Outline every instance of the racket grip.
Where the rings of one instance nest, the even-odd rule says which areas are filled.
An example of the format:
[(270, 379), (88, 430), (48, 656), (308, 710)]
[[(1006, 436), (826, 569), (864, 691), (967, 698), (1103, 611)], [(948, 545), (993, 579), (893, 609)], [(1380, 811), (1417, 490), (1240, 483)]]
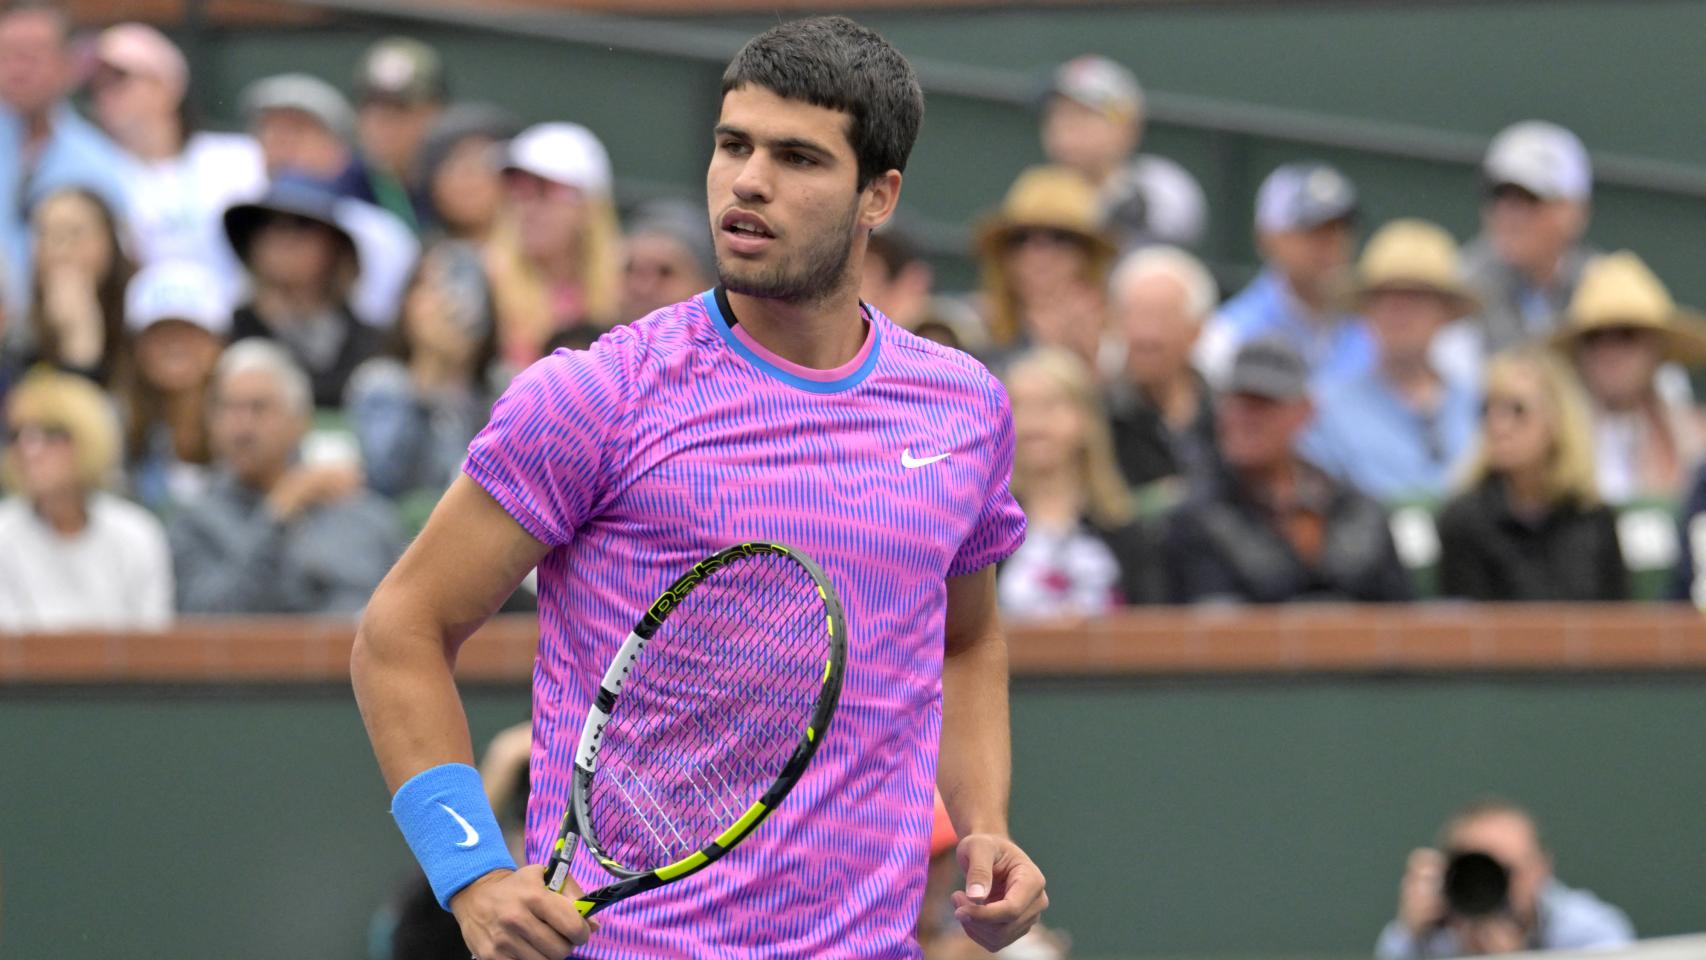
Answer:
[(578, 848), (580, 837), (576, 834), (571, 832), (564, 837), (547, 863), (545, 874), (547, 888), (554, 893), (561, 893), (570, 877), (570, 866)]

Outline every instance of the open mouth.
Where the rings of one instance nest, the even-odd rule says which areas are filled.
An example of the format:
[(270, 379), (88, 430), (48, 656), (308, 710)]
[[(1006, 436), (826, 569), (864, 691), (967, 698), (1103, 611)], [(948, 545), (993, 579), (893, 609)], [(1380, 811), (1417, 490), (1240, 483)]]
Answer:
[(737, 210), (726, 213), (721, 222), (721, 229), (732, 236), (745, 239), (774, 239), (775, 235), (763, 219), (755, 214)]

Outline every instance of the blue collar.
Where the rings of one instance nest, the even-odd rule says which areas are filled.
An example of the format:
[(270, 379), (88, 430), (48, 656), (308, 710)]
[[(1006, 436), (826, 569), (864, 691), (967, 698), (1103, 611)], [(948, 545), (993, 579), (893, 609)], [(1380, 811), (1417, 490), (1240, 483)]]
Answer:
[(699, 298), (711, 321), (711, 325), (727, 345), (756, 369), (781, 382), (805, 391), (820, 394), (832, 394), (847, 391), (863, 382), (875, 368), (881, 345), (881, 326), (874, 317), (870, 319), (872, 342), (867, 356), (856, 370), (844, 377), (833, 380), (822, 381), (803, 378), (781, 368), (755, 352), (735, 335), (718, 302), (717, 289), (702, 292)]

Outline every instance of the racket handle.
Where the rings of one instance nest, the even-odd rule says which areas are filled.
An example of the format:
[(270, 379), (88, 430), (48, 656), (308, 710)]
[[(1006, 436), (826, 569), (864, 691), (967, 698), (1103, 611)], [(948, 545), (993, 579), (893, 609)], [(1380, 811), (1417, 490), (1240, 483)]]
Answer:
[[(545, 872), (547, 888), (554, 893), (561, 893), (570, 877), (570, 865), (578, 848), (580, 837), (576, 834), (571, 832), (561, 839), (547, 865)], [(586, 911), (582, 910), (583, 916)]]

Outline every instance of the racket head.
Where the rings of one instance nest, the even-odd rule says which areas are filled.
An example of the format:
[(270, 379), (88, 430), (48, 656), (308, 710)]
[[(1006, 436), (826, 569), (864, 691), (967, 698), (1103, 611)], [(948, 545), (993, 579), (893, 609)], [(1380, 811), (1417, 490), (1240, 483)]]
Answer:
[(618, 882), (587, 894), (576, 904), (586, 916), (619, 899), (688, 876), (711, 864), (751, 834), (799, 782), (829, 728), (839, 699), (846, 658), (845, 622), (839, 598), (824, 571), (805, 553), (776, 542), (747, 542), (721, 550), (698, 563), (661, 594), (640, 619), (607, 670), (581, 736), (569, 805), (547, 875), (559, 889), (578, 838)]

